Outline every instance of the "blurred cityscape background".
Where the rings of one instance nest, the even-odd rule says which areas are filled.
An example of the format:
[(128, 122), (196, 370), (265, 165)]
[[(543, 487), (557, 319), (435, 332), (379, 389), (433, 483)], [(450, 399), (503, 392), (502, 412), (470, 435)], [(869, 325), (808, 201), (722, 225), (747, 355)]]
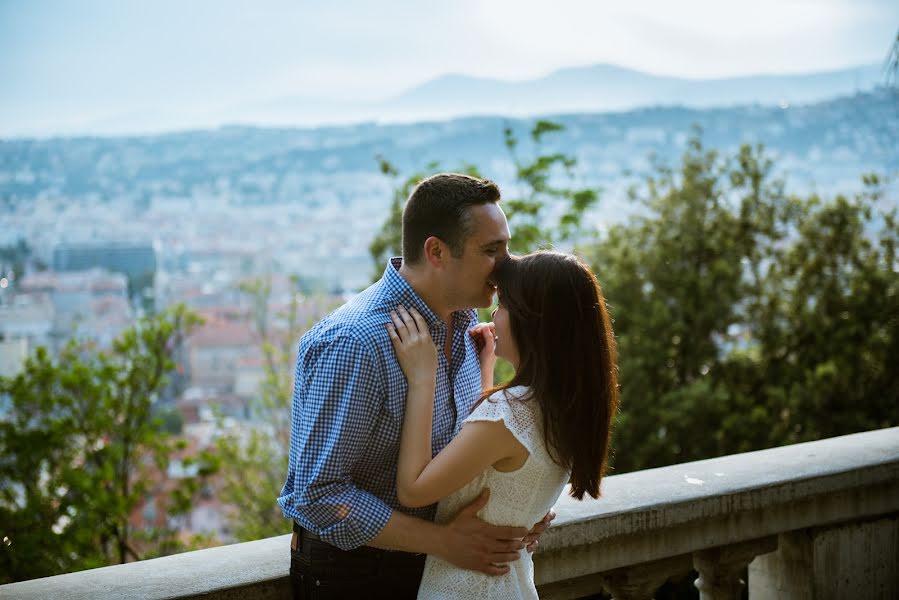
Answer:
[[(337, 10), (272, 3), (230, 15), (218, 5), (70, 3), (0, 4), (0, 416), (0, 536), (0, 583), (288, 532), (274, 504), (285, 472), (293, 353), (304, 328), (372, 282), (397, 246), (396, 211), (417, 177), (443, 170), (475, 171), (500, 183), (518, 251), (551, 245), (588, 256), (604, 283), (621, 344), (624, 401), (615, 464), (619, 472), (896, 424), (899, 382), (891, 352), (899, 348), (899, 265), (895, 252), (899, 165), (899, 91), (896, 71), (899, 9), (887, 2), (762, 3), (758, 10), (738, 3), (689, 3), (677, 14), (655, 2), (640, 9), (600, 9), (565, 1), (548, 16), (536, 3), (472, 2), (423, 18), (406, 2), (376, 17), (359, 2)], [(475, 50), (436, 52), (454, 38), (442, 31), (404, 66), (442, 24), (451, 24)], [(704, 417), (713, 422), (710, 442), (693, 446), (690, 433)], [(643, 405), (658, 411), (648, 423), (635, 422)], [(325, 24), (340, 32), (337, 41), (322, 40)], [(684, 273), (678, 288), (661, 272)], [(489, 22), (472, 25), (468, 17), (485, 14)]]

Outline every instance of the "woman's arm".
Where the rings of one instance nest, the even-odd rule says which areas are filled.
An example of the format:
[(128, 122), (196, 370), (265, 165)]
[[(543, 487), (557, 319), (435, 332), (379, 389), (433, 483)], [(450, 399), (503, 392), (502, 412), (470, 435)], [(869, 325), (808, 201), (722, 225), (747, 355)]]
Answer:
[(388, 331), (409, 386), (397, 468), (397, 492), (400, 503), (411, 508), (430, 505), (467, 484), (490, 465), (521, 452), (523, 448), (502, 422), (479, 421), (465, 424), (459, 434), (432, 461), (431, 444), (434, 390), (436, 382), (437, 350), (432, 341), (425, 321), (414, 309), (407, 311), (401, 307), (391, 314), (393, 325), (388, 325)]
[[(398, 470), (397, 485), (398, 497), (402, 505), (411, 508), (423, 507), (434, 503), (465, 486), (491, 465), (522, 452), (523, 448), (501, 421), (473, 421), (465, 424), (457, 436), (432, 460), (421, 461), (413, 468), (409, 466), (401, 482)], [(399, 464), (403, 465), (404, 457), (401, 445)], [(404, 439), (407, 432), (404, 427)]]

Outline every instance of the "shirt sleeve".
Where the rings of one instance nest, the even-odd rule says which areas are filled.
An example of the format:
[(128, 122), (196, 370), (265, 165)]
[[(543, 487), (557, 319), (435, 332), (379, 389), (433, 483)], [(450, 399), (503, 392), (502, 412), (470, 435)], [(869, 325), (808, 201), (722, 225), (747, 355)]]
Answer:
[(295, 385), (290, 459), (295, 469), (292, 511), (300, 524), (321, 536), (323, 540), (345, 550), (365, 545), (384, 528), (393, 510), (380, 499), (355, 485), (350, 475), (365, 450), (370, 434), (376, 426), (384, 392), (383, 374), (376, 368), (373, 352), (351, 337), (340, 337), (326, 342), (319, 342), (307, 351), (298, 362)]

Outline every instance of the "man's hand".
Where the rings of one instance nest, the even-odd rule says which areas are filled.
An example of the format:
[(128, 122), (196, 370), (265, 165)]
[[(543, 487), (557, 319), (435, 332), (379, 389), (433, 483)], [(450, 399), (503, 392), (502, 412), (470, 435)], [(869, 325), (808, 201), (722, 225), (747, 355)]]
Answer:
[(536, 523), (524, 539), (528, 552), (533, 553), (536, 549), (539, 543), (539, 538), (550, 525), (552, 520), (556, 519), (556, 513), (551, 509), (540, 522)]
[(459, 512), (455, 519), (444, 526), (445, 534), (444, 543), (438, 556), (460, 568), (482, 572), (489, 575), (501, 575), (509, 571), (507, 563), (520, 558), (519, 551), (526, 546), (523, 538), (529, 533), (525, 528), (493, 526), (477, 518), (476, 514), (489, 500), (489, 489), (485, 489), (473, 502)]

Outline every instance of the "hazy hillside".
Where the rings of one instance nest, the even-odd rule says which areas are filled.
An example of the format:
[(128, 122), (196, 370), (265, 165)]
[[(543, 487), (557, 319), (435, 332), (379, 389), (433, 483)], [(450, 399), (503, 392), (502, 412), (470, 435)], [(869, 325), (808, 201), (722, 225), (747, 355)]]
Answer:
[(445, 75), (415, 86), (401, 93), (378, 102), (357, 102), (310, 96), (264, 99), (239, 108), (244, 120), (251, 114), (254, 122), (270, 124), (285, 123), (297, 124), (344, 123), (373, 119), (383, 122), (408, 122), (469, 116), (498, 115), (518, 117), (554, 113), (622, 111), (661, 105), (676, 105), (694, 108), (725, 107), (757, 103), (770, 105), (818, 102), (872, 90), (884, 80), (883, 65), (875, 64), (817, 73), (754, 76), (716, 79), (690, 79), (660, 76), (606, 64), (557, 70), (537, 79), (516, 81), (481, 78), (457, 74)]
[[(310, 175), (336, 176), (349, 172), (377, 173), (376, 154), (385, 156), (406, 171), (439, 159), (446, 168), (472, 161), (501, 180), (509, 163), (500, 132), (507, 123), (524, 136), (532, 120), (484, 117), (400, 125), (363, 124), (343, 127), (282, 129), (235, 127), (147, 137), (75, 138), (0, 141), (0, 196), (10, 208), (40, 197), (117, 199), (148, 198), (157, 195), (188, 197), (201, 190), (226, 189), (234, 203), (306, 202), (310, 199), (295, 179)], [(732, 148), (743, 142), (761, 142), (782, 159), (780, 164), (799, 186), (813, 182), (824, 188), (854, 180), (860, 170), (895, 171), (899, 166), (899, 92), (883, 90), (827, 102), (786, 108), (754, 106), (700, 110), (678, 107), (658, 107), (618, 113), (554, 115), (568, 130), (549, 139), (550, 145), (578, 154), (584, 178), (601, 182), (620, 178), (625, 171), (639, 171), (651, 153), (671, 160), (680, 153), (692, 124), (702, 126), (708, 146)]]
[[(829, 72), (779, 75), (768, 75), (715, 79), (690, 79), (660, 76), (606, 64), (559, 69), (537, 79), (514, 81), (483, 78), (454, 74), (441, 76), (379, 101), (358, 101), (326, 98), (327, 90), (310, 90), (310, 95), (263, 99), (234, 107), (234, 119), (251, 123), (304, 125), (353, 123), (371, 119), (381, 122), (405, 123), (470, 116), (498, 115), (520, 117), (551, 113), (623, 111), (661, 105), (676, 105), (694, 108), (725, 107), (749, 104), (775, 105), (817, 102), (873, 90), (885, 80), (881, 64), (863, 65)], [(147, 123), (154, 123), (165, 116), (147, 114)], [(96, 123), (100, 131), (107, 131), (111, 123)]]
[(773, 75), (718, 79), (687, 79), (657, 76), (610, 65), (595, 65), (586, 67), (563, 69), (536, 80), (508, 82), (453, 75), (442, 77), (416, 87), (381, 105), (382, 110), (398, 114), (407, 111), (417, 115), (466, 114), (491, 114), (520, 115), (552, 112), (625, 110), (661, 104), (674, 104), (696, 108), (729, 106), (754, 103), (771, 104), (816, 102), (871, 89), (883, 78), (881, 65), (869, 65), (829, 72), (795, 75)]

